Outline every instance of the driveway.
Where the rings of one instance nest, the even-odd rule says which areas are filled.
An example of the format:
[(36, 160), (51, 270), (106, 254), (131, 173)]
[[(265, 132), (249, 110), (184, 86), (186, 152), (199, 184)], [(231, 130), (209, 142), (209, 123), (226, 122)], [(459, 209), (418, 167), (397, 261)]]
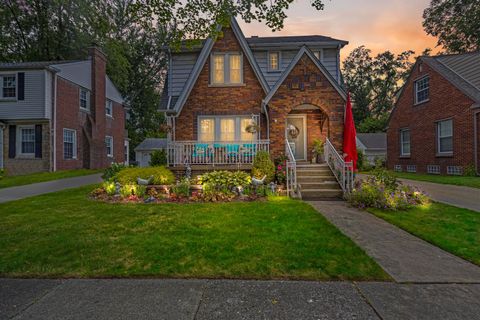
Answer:
[(99, 183), (102, 181), (101, 177), (102, 173), (96, 174), (62, 179), (26, 185), (15, 187), (0, 189), (0, 203), (16, 200), (38, 195), (64, 190), (66, 189), (79, 187), (87, 185)]
[(222, 319), (237, 320), (276, 319), (280, 320), (295, 319), (402, 319), (479, 319), (480, 309), (480, 285), (466, 284), (404, 284), (369, 282), (329, 282), (273, 281), (144, 279), (51, 280), (31, 279), (0, 279), (0, 319), (68, 319), (72, 320), (103, 319), (172, 319), (177, 320), (188, 319), (209, 320)]

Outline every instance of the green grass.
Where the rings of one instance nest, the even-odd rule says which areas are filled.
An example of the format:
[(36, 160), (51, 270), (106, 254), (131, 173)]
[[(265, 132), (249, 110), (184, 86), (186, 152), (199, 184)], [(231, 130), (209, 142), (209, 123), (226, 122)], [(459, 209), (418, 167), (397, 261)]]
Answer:
[(4, 188), (25, 185), (34, 183), (43, 182), (60, 179), (80, 176), (92, 174), (100, 172), (99, 170), (81, 169), (77, 169), (75, 170), (65, 170), (53, 172), (44, 172), (25, 175), (15, 176), (7, 176), (0, 179), (0, 188)]
[(440, 175), (422, 174), (399, 172), (392, 172), (399, 178), (431, 182), (442, 184), (447, 184), (454, 185), (471, 187), (476, 188), (480, 188), (480, 177), (468, 176), (448, 176)]
[(429, 242), (441, 248), (476, 264), (480, 266), (480, 213), (470, 210), (439, 203), (432, 203), (403, 212), (398, 212), (384, 211), (377, 209), (369, 209), (368, 211), (385, 220)]
[(0, 205), (0, 276), (7, 277), (180, 277), (282, 279), (309, 279), (390, 280), (389, 276), (364, 252), (306, 203), (285, 198), (274, 198), (261, 202), (247, 202), (188, 204), (108, 204), (88, 200), (86, 195), (93, 187), (83, 187), (12, 202)]

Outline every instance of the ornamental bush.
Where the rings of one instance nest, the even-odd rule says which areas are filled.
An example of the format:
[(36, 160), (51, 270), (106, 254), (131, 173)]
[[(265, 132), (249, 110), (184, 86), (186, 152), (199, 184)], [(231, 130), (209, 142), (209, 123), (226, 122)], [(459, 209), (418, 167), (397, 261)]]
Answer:
[(200, 176), (198, 182), (203, 185), (207, 184), (217, 189), (221, 189), (225, 188), (229, 190), (234, 187), (239, 187), (237, 186), (245, 187), (251, 184), (251, 178), (249, 174), (243, 171), (212, 171), (204, 174)]
[(112, 162), (114, 163), (111, 163), (110, 167), (106, 168), (103, 173), (102, 178), (105, 181), (110, 181), (114, 178), (116, 174), (127, 167), (124, 163), (118, 163)]
[(136, 167), (126, 168), (120, 171), (115, 174), (114, 179), (116, 181), (123, 185), (130, 184), (137, 184), (137, 178), (148, 179), (152, 177), (151, 183), (157, 185), (169, 185), (175, 183), (175, 176), (171, 171), (164, 167), (158, 166), (160, 167), (150, 167), (144, 168)]
[(149, 164), (151, 166), (163, 166), (167, 165), (167, 154), (165, 150), (163, 149), (159, 150), (156, 150), (151, 153), (151, 156)]
[(266, 176), (265, 183), (269, 183), (274, 179), (275, 175), (275, 166), (273, 162), (270, 157), (270, 154), (266, 151), (258, 151), (255, 157), (253, 162), (252, 173), (254, 177), (260, 179)]

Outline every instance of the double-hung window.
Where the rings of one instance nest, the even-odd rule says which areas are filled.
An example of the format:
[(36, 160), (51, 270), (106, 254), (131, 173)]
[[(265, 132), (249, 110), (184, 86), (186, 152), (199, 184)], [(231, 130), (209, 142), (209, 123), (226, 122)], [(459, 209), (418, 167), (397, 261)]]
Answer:
[(34, 155), (35, 153), (35, 127), (33, 126), (21, 126), (20, 128), (19, 126), (20, 148), (20, 153), (23, 155)]
[(449, 154), (453, 153), (453, 123), (452, 119), (447, 119), (449, 120), (445, 120), (437, 122), (437, 150), (438, 154)]
[(430, 77), (426, 76), (414, 82), (415, 94), (415, 104), (419, 104), (423, 102), (425, 102), (429, 100), (429, 78)]
[(109, 157), (113, 157), (113, 137), (111, 136), (106, 136), (105, 139), (107, 155)]
[(80, 88), (79, 99), (80, 108), (86, 110), (90, 110), (90, 92), (87, 90), (83, 88)]
[(410, 130), (408, 129), (401, 129), (400, 132), (400, 155), (403, 156), (410, 156), (411, 149), (410, 134)]
[(269, 52), (268, 55), (268, 70), (271, 71), (279, 71), (280, 69), (280, 52)]
[(4, 75), (0, 75), (0, 98), (3, 99), (15, 99), (17, 96), (17, 82), (16, 75), (14, 74), (6, 74)]
[(113, 104), (112, 100), (106, 99), (105, 111), (107, 116), (112, 117), (113, 117)]
[(257, 133), (252, 133), (247, 131), (247, 127), (253, 123), (252, 117), (236, 116), (200, 116), (198, 123), (198, 141), (207, 142), (219, 141), (223, 142), (242, 141), (252, 141), (257, 139)]
[(211, 59), (211, 84), (216, 85), (238, 85), (243, 84), (243, 58), (242, 54), (238, 53), (213, 53)]
[(77, 141), (76, 132), (75, 130), (67, 129), (63, 129), (63, 152), (64, 158), (65, 160), (76, 159), (77, 157)]

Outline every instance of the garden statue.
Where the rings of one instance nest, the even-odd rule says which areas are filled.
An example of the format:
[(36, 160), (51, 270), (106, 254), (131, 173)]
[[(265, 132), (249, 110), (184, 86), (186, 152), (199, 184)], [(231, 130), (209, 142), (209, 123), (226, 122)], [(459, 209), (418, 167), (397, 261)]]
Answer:
[(254, 177), (252, 177), (252, 185), (256, 187), (264, 184), (265, 178), (266, 180), (266, 175), (265, 175), (261, 178), (263, 179), (258, 179)]
[(186, 165), (185, 176), (186, 179), (190, 180), (191, 178), (191, 171), (192, 173), (191, 167), (187, 161)]
[(153, 180), (153, 175), (152, 175), (147, 179), (143, 179), (139, 177), (137, 177), (137, 184), (140, 185), (150, 185)]
[(275, 194), (277, 186), (275, 182), (272, 181), (269, 185), (270, 189), (273, 194)]
[(115, 182), (115, 195), (120, 195), (121, 184), (119, 182)]
[(243, 187), (241, 186), (237, 186), (232, 188), (232, 192), (236, 195), (241, 197), (242, 195), (243, 197)]

